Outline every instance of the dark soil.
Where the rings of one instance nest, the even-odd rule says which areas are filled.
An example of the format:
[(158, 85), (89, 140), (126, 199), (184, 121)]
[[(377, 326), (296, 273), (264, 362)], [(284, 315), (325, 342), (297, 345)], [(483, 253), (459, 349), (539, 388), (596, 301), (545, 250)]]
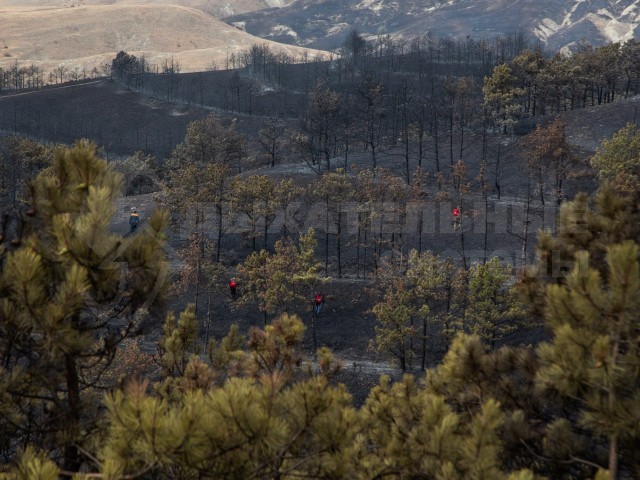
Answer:
[[(183, 140), (187, 123), (209, 114), (212, 110), (158, 100), (125, 89), (106, 79), (56, 90), (47, 89), (18, 96), (0, 96), (0, 129), (5, 133), (17, 132), (56, 142), (70, 142), (80, 137), (92, 137), (104, 146), (106, 155), (128, 154), (139, 148), (163, 157)], [(345, 278), (331, 280), (324, 289), (328, 299), (323, 313), (315, 324), (318, 345), (327, 345), (341, 359), (344, 368), (338, 379), (348, 385), (357, 403), (362, 402), (381, 374), (401, 375), (400, 370), (367, 349), (369, 342), (375, 335), (375, 319), (368, 312), (374, 302), (367, 290), (373, 278), (357, 279), (353, 247), (347, 247), (343, 257)], [(484, 236), (482, 215), (467, 215), (463, 222), (465, 257), (469, 264), (487, 255), (496, 255), (518, 266), (522, 265), (521, 257), (522, 239), (518, 237), (523, 206), (522, 197), (526, 177), (523, 173), (522, 136), (494, 136), (488, 156), (494, 170), (500, 158), (501, 188), (491, 191), (489, 235)], [(563, 113), (569, 139), (581, 159), (565, 189), (568, 199), (579, 191), (593, 191), (596, 187), (595, 176), (589, 170), (587, 160), (604, 138), (608, 138), (628, 122), (636, 122), (640, 99), (635, 98), (606, 105)], [(422, 209), (433, 222), (419, 240), (414, 229), (405, 236), (405, 251), (420, 244), (424, 249), (462, 259), (461, 235), (452, 231), (449, 222), (450, 203), (435, 201), (436, 187), (432, 179), (430, 194)], [(245, 334), (251, 326), (263, 327), (263, 318), (256, 306), (230, 301), (222, 287), (222, 293), (214, 296), (209, 334), (210, 338), (221, 339), (236, 322)], [(142, 216), (141, 230), (155, 205), (154, 194), (120, 198), (114, 228), (121, 233), (127, 233), (130, 208), (136, 207)], [(319, 177), (307, 165), (301, 163), (254, 170), (245, 173), (269, 174), (277, 178), (294, 178), (303, 185)], [(558, 206), (552, 201), (543, 208), (537, 204), (529, 237), (528, 261), (532, 261), (536, 227), (553, 228)], [(236, 264), (250, 253), (251, 247), (238, 233), (225, 236), (224, 255), (227, 264)], [(463, 157), (469, 168), (469, 177), (473, 183), (479, 169), (480, 137), (467, 134)], [(545, 337), (543, 329), (539, 328), (510, 335), (504, 342), (511, 344), (535, 344)], [(429, 343), (427, 366), (433, 366), (441, 360), (446, 348), (435, 334)], [(264, 118), (237, 114), (239, 129), (255, 133)], [(392, 151), (379, 156), (380, 166), (399, 172), (403, 166)], [(185, 239), (178, 231), (169, 235), (168, 255), (175, 263), (176, 250)], [(370, 154), (366, 152), (350, 155), (347, 167), (371, 165)], [(308, 327), (304, 348), (310, 359), (313, 355), (311, 320), (309, 313), (301, 312)], [(168, 298), (168, 306), (176, 311), (194, 298), (187, 293)], [(470, 194), (462, 204), (463, 212), (474, 212), (482, 197)], [(329, 276), (336, 272), (335, 238), (331, 236), (329, 246)], [(146, 344), (150, 345), (159, 334), (161, 318), (148, 328)], [(451, 170), (450, 159), (443, 158), (441, 167), (446, 174)], [(206, 317), (206, 298), (199, 307), (199, 318)], [(424, 165), (431, 174), (436, 170), (432, 157)], [(319, 258), (324, 258), (324, 242), (320, 239), (317, 252)], [(275, 227), (268, 240), (268, 247), (272, 246), (277, 236)], [(332, 161), (332, 169), (345, 163), (343, 157)], [(203, 323), (202, 334), (206, 335), (207, 327)], [(417, 365), (412, 365), (412, 371), (418, 374)], [(416, 166), (413, 159), (409, 170)]]

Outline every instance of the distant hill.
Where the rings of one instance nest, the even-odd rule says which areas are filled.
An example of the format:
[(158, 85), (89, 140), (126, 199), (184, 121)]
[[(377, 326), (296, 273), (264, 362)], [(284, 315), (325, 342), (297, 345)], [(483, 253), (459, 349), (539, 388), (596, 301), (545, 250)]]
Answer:
[(266, 8), (283, 6), (289, 3), (282, 0), (235, 0), (231, 1), (225, 0), (3, 0), (0, 4), (1, 7), (55, 8), (100, 5), (168, 5), (184, 6), (198, 9), (217, 17), (228, 15), (245, 13)]
[(640, 37), (640, 0), (446, 0), (295, 0), (286, 7), (268, 9), (227, 17), (226, 21), (254, 35), (282, 42), (325, 49), (335, 48), (341, 45), (347, 33), (354, 28), (367, 36), (390, 35), (407, 39), (429, 32), (438, 36), (485, 38), (522, 31), (551, 50), (570, 48), (585, 40), (594, 45)]
[[(228, 25), (201, 10), (188, 6), (155, 4), (131, 5), (126, 2), (119, 2), (108, 5), (88, 4), (100, 2), (86, 0), (81, 6), (55, 7), (56, 3), (66, 4), (71, 2), (47, 2), (33, 0), (24, 2), (28, 7), (0, 6), (0, 67), (7, 68), (16, 61), (22, 66), (36, 65), (47, 71), (61, 65), (67, 72), (76, 69), (89, 71), (111, 61), (120, 49), (139, 57), (144, 55), (151, 64), (160, 64), (171, 57), (178, 62), (182, 72), (208, 70), (215, 63), (219, 68), (224, 66), (228, 56), (246, 49), (252, 45), (269, 43), (273, 52), (283, 51), (296, 58), (306, 52), (313, 56), (322, 56), (323, 52), (307, 50), (296, 46), (276, 44), (254, 37)], [(257, 1), (238, 2), (247, 8), (266, 3)], [(183, 4), (196, 5), (206, 2), (181, 0)]]

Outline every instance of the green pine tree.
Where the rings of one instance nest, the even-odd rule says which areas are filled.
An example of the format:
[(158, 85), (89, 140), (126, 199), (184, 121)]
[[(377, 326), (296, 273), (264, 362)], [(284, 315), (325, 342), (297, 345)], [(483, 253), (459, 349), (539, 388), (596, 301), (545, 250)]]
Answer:
[[(397, 478), (488, 479), (509, 478), (502, 466), (502, 449), (501, 428), (504, 422), (504, 416), (497, 401), (488, 398), (475, 413), (469, 416), (457, 412), (447, 403), (446, 398), (418, 385), (413, 376), (407, 375), (402, 381), (394, 384), (383, 378), (379, 386), (374, 388), (361, 411), (366, 448), (362, 458), (358, 459), (362, 478)], [(533, 478), (524, 471), (511, 478)]]
[(505, 133), (513, 128), (517, 122), (520, 111), (520, 107), (516, 101), (518, 97), (524, 94), (523, 90), (516, 86), (516, 79), (510, 67), (506, 64), (500, 64), (495, 67), (491, 76), (485, 76), (484, 81), (483, 92), (485, 105), (494, 121), (497, 126)]
[(531, 324), (524, 316), (516, 291), (513, 285), (514, 281), (510, 265), (503, 265), (497, 257), (493, 257), (487, 263), (474, 265), (469, 271), (468, 288), (468, 302), (465, 317), (465, 322), (472, 332), (480, 336), (490, 348), (494, 348), (496, 340), (516, 331), (523, 330)]
[(636, 444), (640, 439), (640, 350), (638, 343), (640, 328), (640, 267), (638, 261), (640, 247), (634, 242), (628, 241), (608, 246), (605, 259), (608, 267), (604, 275), (589, 266), (590, 257), (588, 252), (577, 253), (575, 265), (564, 284), (547, 286), (545, 319), (553, 335), (553, 340), (540, 346), (541, 367), (537, 374), (541, 388), (549, 389), (576, 401), (580, 407), (574, 428), (587, 428), (607, 443), (608, 457), (603, 464), (609, 472), (609, 479), (619, 478), (624, 444)]
[(599, 465), (608, 470), (609, 479), (640, 472), (634, 453), (637, 440), (638, 380), (637, 375), (638, 349), (637, 342), (639, 325), (637, 321), (639, 212), (636, 196), (618, 193), (611, 185), (603, 185), (592, 202), (586, 195), (578, 195), (574, 201), (563, 204), (560, 212), (557, 236), (547, 232), (539, 236), (538, 263), (523, 274), (520, 286), (534, 315), (541, 315), (551, 333), (551, 341), (540, 346), (539, 351), (541, 367), (537, 375), (542, 394), (555, 396), (558, 400), (570, 405), (575, 415), (557, 412), (549, 427), (553, 437), (568, 440), (557, 444), (572, 445), (577, 435), (583, 433), (590, 437), (591, 459), (573, 455), (572, 461), (590, 465)]
[(613, 135), (611, 139), (604, 141), (591, 160), (591, 165), (597, 170), (600, 180), (613, 182), (620, 191), (634, 194), (640, 189), (640, 131), (634, 124), (628, 124)]
[(402, 277), (396, 283), (385, 290), (383, 299), (374, 305), (371, 311), (376, 317), (377, 323), (375, 327), (376, 337), (369, 342), (369, 349), (381, 353), (390, 358), (393, 363), (398, 362), (401, 370), (404, 372), (413, 367), (414, 352), (412, 346), (412, 340), (417, 330), (413, 321), (417, 314), (417, 309), (413, 301), (412, 291), (406, 289)]
[(359, 448), (357, 415), (351, 404), (351, 398), (342, 386), (332, 386), (329, 381), (335, 362), (328, 352), (322, 352), (322, 371), (309, 377), (310, 369), (303, 364), (299, 346), (304, 335), (304, 326), (298, 317), (283, 315), (263, 330), (254, 329), (250, 334), (246, 350), (239, 358), (237, 373), (219, 386), (189, 390), (174, 398), (161, 398), (147, 393), (148, 384), (132, 382), (125, 391), (117, 391), (107, 398), (108, 416), (107, 436), (99, 457), (102, 473), (108, 478), (147, 476), (158, 478), (222, 478), (235, 479), (258, 478), (355, 478), (357, 471), (352, 459)]
[(327, 279), (319, 275), (319, 264), (315, 259), (314, 253), (316, 246), (315, 231), (311, 228), (306, 234), (301, 235), (297, 246), (290, 240), (275, 242), (274, 253), (270, 253), (265, 250), (254, 252), (238, 267), (243, 283), (243, 301), (257, 301), (259, 308), (264, 314), (265, 326), (268, 313), (293, 312), (307, 311), (312, 292)]
[(2, 445), (4, 457), (14, 456), (16, 447), (30, 443), (47, 453), (67, 471), (76, 471), (86, 459), (81, 453), (96, 428), (97, 389), (106, 387), (102, 374), (108, 369), (119, 342), (143, 328), (141, 321), (161, 300), (167, 272), (163, 251), (165, 215), (157, 211), (151, 216), (147, 225), (138, 235), (125, 238), (111, 231), (110, 223), (115, 212), (114, 201), (120, 193), (121, 177), (113, 172), (107, 162), (97, 157), (95, 145), (80, 141), (73, 148), (57, 149), (51, 167), (36, 177), (31, 184), (33, 216), (28, 220), (22, 237), (13, 239), (11, 248), (1, 250), (0, 277), (0, 355), (3, 367), (0, 371), (0, 389), (3, 393), (0, 422), (11, 440)]

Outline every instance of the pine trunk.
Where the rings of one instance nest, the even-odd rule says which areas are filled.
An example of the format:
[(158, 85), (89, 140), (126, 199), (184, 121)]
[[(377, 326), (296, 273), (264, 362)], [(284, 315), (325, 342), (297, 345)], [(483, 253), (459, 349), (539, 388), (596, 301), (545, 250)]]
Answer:
[(217, 217), (218, 215), (217, 222), (217, 230), (216, 251), (216, 262), (220, 262), (221, 244), (223, 226), (222, 205), (218, 204), (216, 207)]
[[(66, 428), (72, 433), (72, 436), (76, 436), (80, 420), (80, 401), (79, 378), (75, 359), (69, 354), (65, 354), (65, 372), (67, 387), (68, 402), (69, 410)], [(79, 454), (77, 446), (73, 442), (73, 438), (67, 440), (67, 443), (64, 450), (64, 468), (66, 471), (77, 472), (79, 469)]]
[(326, 204), (325, 227), (325, 276), (328, 276), (329, 251), (329, 199), (327, 196)]
[(341, 233), (342, 213), (341, 208), (338, 210), (337, 229), (336, 247), (337, 251), (337, 262), (338, 278), (342, 278), (341, 271)]
[[(617, 433), (611, 433), (609, 436), (609, 456), (608, 465), (609, 475), (611, 480), (616, 480), (618, 476), (618, 437)], [(619, 337), (615, 334), (610, 361), (612, 365), (612, 369), (618, 367), (617, 363), (619, 352)], [(614, 411), (617, 405), (617, 401), (615, 389), (615, 385), (609, 385), (608, 394), (608, 403), (609, 411)]]
[(317, 341), (316, 323), (315, 304), (314, 306), (314, 312), (312, 315), (312, 333), (313, 347), (313, 351), (314, 359), (318, 358), (317, 357), (317, 348), (318, 350)]

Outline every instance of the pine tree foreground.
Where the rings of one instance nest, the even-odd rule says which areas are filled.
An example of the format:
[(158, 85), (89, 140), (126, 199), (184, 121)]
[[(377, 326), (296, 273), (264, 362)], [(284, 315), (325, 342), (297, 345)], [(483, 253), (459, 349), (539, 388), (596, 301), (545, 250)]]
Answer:
[(3, 461), (11, 460), (17, 450), (30, 446), (48, 453), (64, 470), (77, 471), (84, 462), (84, 452), (91, 448), (99, 425), (104, 375), (109, 369), (119, 343), (141, 328), (144, 319), (161, 299), (167, 271), (163, 250), (165, 215), (157, 211), (138, 235), (126, 238), (111, 231), (109, 224), (115, 212), (114, 199), (120, 195), (122, 178), (111, 170), (106, 161), (97, 158), (94, 144), (79, 142), (72, 148), (57, 150), (50, 168), (38, 175), (29, 186), (31, 194), (31, 206), (10, 241), (0, 247), (0, 359), (0, 448)]

